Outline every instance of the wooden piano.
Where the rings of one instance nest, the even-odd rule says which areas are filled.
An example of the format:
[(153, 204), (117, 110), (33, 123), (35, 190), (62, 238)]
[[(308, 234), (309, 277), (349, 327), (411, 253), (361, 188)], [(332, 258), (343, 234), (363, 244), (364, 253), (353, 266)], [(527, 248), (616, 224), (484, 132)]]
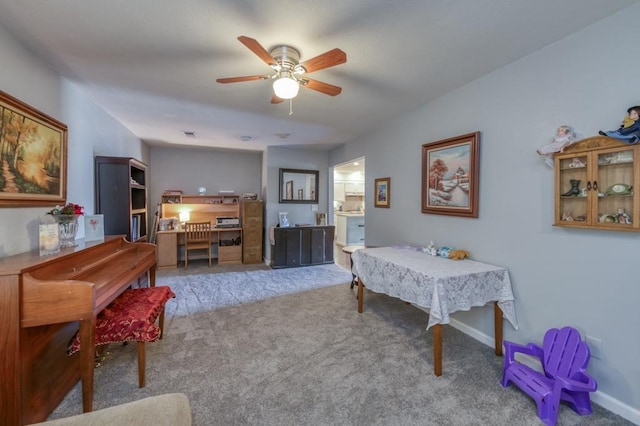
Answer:
[[(84, 243), (80, 240), (77, 247), (62, 250), (56, 255), (41, 257), (37, 251), (25, 253), (0, 259), (0, 425), (20, 425), (43, 421), (57, 406), (78, 380), (82, 378), (83, 412), (91, 411), (93, 402), (94, 336), (96, 317), (101, 310), (132, 284), (138, 284), (147, 277), (151, 286), (155, 286), (156, 247), (152, 244), (127, 242), (123, 236), (107, 236), (104, 241)], [(79, 328), (82, 351), (72, 356), (66, 356), (67, 343)]]

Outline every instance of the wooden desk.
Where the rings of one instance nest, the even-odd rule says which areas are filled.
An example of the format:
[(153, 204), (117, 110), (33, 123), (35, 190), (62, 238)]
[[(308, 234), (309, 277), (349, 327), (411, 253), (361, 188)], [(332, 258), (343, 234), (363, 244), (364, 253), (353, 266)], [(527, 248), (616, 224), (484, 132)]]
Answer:
[(490, 302), (494, 303), (495, 352), (498, 356), (502, 355), (502, 332), (503, 314), (517, 330), (513, 295), (507, 269), (466, 259), (456, 261), (440, 257), (435, 257), (414, 249), (400, 249), (388, 247), (359, 249), (352, 253), (353, 271), (358, 277), (358, 313), (363, 311), (364, 284), (372, 291), (389, 295), (429, 310), (427, 329), (432, 328), (433, 338), (434, 374), (439, 377), (442, 373), (442, 325), (450, 322), (449, 314), (458, 311), (465, 311), (477, 306), (483, 306)]
[[(227, 264), (242, 263), (242, 228), (211, 228), (212, 244), (218, 245), (218, 255), (217, 260), (218, 264)], [(184, 246), (184, 229), (164, 231), (158, 231), (156, 235), (157, 251), (157, 263), (159, 269), (177, 268), (178, 264), (178, 253), (180, 246)], [(240, 238), (241, 244), (237, 245), (223, 245), (236, 238)]]

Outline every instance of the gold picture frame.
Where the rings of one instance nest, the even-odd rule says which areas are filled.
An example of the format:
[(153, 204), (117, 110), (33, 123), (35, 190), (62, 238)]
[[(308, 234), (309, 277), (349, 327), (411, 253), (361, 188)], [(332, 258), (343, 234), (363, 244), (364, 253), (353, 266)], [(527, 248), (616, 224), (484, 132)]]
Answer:
[(479, 151), (480, 131), (422, 145), (422, 213), (426, 213), (478, 218), (479, 158)]
[(66, 125), (0, 90), (0, 162), (3, 166), (3, 171), (0, 175), (0, 206), (17, 207), (50, 206), (65, 204), (67, 187), (67, 129)]
[(375, 179), (374, 188), (374, 207), (390, 208), (390, 176), (385, 178), (381, 178)]

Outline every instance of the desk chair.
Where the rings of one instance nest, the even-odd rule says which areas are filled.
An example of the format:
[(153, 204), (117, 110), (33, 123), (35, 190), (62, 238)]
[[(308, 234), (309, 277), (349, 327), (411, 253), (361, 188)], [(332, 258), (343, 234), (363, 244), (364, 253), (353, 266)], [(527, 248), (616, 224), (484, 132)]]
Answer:
[(192, 250), (201, 250), (206, 249), (208, 254), (209, 264), (210, 268), (212, 263), (211, 234), (211, 226), (210, 222), (185, 222), (185, 232), (184, 236), (185, 242), (185, 268), (188, 268), (188, 262), (189, 252)]

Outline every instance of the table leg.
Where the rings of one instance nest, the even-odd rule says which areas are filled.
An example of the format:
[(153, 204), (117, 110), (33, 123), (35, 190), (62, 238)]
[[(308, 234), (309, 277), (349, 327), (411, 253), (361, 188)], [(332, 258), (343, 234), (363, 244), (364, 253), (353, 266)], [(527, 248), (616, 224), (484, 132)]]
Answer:
[(82, 384), (82, 392), (83, 412), (92, 412), (94, 376), (95, 354), (95, 332), (96, 318), (93, 316), (90, 318), (79, 321), (80, 353), (80, 373)]
[(494, 325), (495, 347), (495, 352), (496, 356), (502, 356), (503, 354), (502, 348), (503, 340), (503, 315), (497, 301), (494, 304)]
[[(350, 286), (351, 289), (354, 289), (353, 288), (356, 283), (356, 275), (352, 272), (352, 280)], [(349, 252), (350, 266), (351, 268), (350, 271), (354, 270), (353, 269), (353, 261), (351, 257), (351, 255)]]
[(358, 305), (358, 313), (362, 313), (363, 311), (363, 294), (364, 284), (362, 279), (358, 277), (358, 289), (357, 293)]
[(443, 333), (441, 324), (435, 324), (432, 328), (433, 345), (434, 367), (434, 372), (435, 376), (442, 376), (442, 335)]

